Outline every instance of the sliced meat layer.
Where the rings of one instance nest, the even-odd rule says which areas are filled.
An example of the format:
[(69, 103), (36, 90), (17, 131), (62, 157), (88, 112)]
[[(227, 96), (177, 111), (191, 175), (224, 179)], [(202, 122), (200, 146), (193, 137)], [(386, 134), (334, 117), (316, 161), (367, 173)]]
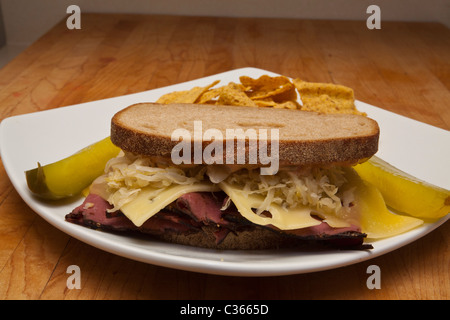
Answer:
[(226, 195), (222, 193), (215, 193), (199, 192), (185, 194), (163, 210), (145, 222), (141, 227), (137, 227), (124, 215), (120, 211), (112, 213), (107, 212), (112, 206), (100, 196), (90, 194), (83, 203), (66, 216), (67, 221), (93, 228), (97, 228), (112, 231), (136, 231), (157, 236), (170, 234), (185, 235), (202, 232), (207, 225), (209, 234), (212, 227), (216, 245), (220, 245), (230, 232), (236, 235), (242, 230), (268, 229), (282, 237), (289, 238), (293, 241), (314, 241), (340, 248), (348, 248), (367, 249), (369, 245), (363, 245), (365, 234), (361, 233), (358, 227), (354, 226), (343, 228), (333, 228), (324, 222), (316, 226), (295, 230), (280, 230), (272, 226), (259, 226), (252, 223), (241, 216), (233, 205), (228, 205), (226, 209), (221, 210), (226, 200)]

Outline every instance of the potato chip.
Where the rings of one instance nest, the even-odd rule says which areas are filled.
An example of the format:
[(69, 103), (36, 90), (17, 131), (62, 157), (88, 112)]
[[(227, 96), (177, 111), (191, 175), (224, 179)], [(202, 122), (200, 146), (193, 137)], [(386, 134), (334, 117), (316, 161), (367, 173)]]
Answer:
[[(299, 79), (292, 80), (284, 76), (275, 76), (263, 75), (258, 78), (252, 78), (248, 76), (243, 76), (239, 77), (240, 83), (230, 82), (228, 85), (212, 89), (220, 81), (218, 80), (205, 87), (195, 87), (189, 90), (169, 93), (162, 96), (156, 101), (159, 103), (189, 103), (233, 105), (259, 107), (284, 108), (289, 109), (298, 109), (323, 113), (341, 113), (358, 114), (367, 115), (356, 109), (354, 102), (354, 94), (352, 89), (341, 85), (326, 83), (316, 83), (306, 82)], [(302, 105), (298, 101), (298, 92), (300, 94)]]
[(252, 100), (255, 102), (258, 107), (273, 107), (277, 105), (277, 103), (271, 99), (269, 98), (265, 98), (267, 99), (256, 100)]
[(283, 76), (279, 76), (273, 77), (267, 75), (263, 75), (257, 79), (252, 78), (247, 76), (242, 76), (239, 78), (242, 85), (249, 88), (249, 89), (245, 91), (266, 91), (266, 92), (275, 90), (281, 86), (291, 82), (287, 77)]
[(285, 102), (276, 104), (272, 107), (277, 108), (294, 109), (300, 109), (300, 105), (297, 102), (293, 101), (287, 101)]
[(253, 100), (259, 100), (267, 98), (270, 98), (276, 102), (297, 101), (297, 94), (295, 86), (291, 83), (286, 83), (280, 87), (275, 89), (271, 91), (257, 91), (249, 93), (248, 96)]
[(324, 94), (329, 96), (349, 100), (354, 100), (354, 94), (352, 89), (344, 86), (330, 83), (319, 83), (307, 82), (300, 79), (295, 79), (293, 81), (299, 92), (304, 94), (318, 96)]
[(196, 103), (203, 104), (214, 104), (218, 101), (216, 99), (218, 98), (223, 89), (222, 87), (218, 87), (220, 88), (211, 89), (203, 93), (198, 99)]
[(223, 87), (218, 99), (217, 104), (227, 105), (248, 106), (257, 107), (256, 103), (247, 96), (242, 85), (231, 82), (228, 85)]
[(302, 81), (301, 79), (295, 79), (293, 82), (299, 93), (303, 104), (302, 110), (319, 112), (324, 113), (334, 113), (365, 114), (357, 110), (354, 101), (354, 93), (352, 89), (344, 86), (328, 83), (314, 83)]
[(300, 109), (301, 105), (296, 101), (290, 101), (276, 102), (269, 98), (265, 98), (267, 99), (257, 100), (253, 100), (257, 105), (259, 107), (268, 107), (277, 108), (296, 109)]
[(189, 90), (183, 91), (179, 91), (166, 94), (160, 97), (156, 102), (164, 104), (175, 103), (195, 103), (200, 96), (218, 83), (221, 81), (217, 80), (205, 87), (195, 87)]
[(185, 96), (186, 92), (187, 91), (175, 91), (177, 92), (172, 92), (164, 95), (159, 98), (156, 102), (157, 103), (166, 104), (173, 103), (179, 99), (183, 98)]

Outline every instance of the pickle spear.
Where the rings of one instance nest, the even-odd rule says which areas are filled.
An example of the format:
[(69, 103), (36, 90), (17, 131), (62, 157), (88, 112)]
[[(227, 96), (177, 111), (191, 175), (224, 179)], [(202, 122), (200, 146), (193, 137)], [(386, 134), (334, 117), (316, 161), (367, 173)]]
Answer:
[(78, 195), (98, 177), (103, 174), (105, 166), (108, 160), (118, 155), (120, 149), (112, 143), (109, 137), (108, 137), (86, 147), (74, 154), (68, 157), (53, 163), (43, 166), (38, 161), (37, 168), (32, 169), (25, 172), (27, 183), (31, 192), (37, 196), (46, 199), (55, 200)]
[(437, 219), (447, 215), (450, 211), (450, 191), (433, 185), (418, 179), (398, 169), (375, 156), (365, 162), (357, 165), (354, 168), (363, 180), (367, 181), (374, 185), (381, 193), (387, 205), (396, 210), (414, 217), (429, 219)]
[(355, 171), (347, 169), (346, 178), (350, 184), (350, 188), (354, 188), (354, 192), (356, 205), (361, 214), (361, 218), (360, 222), (362, 232), (367, 234), (367, 239), (378, 239), (390, 237), (406, 232), (423, 224), (423, 220), (413, 217), (405, 215), (395, 214), (389, 211), (381, 193), (375, 186), (361, 177)]

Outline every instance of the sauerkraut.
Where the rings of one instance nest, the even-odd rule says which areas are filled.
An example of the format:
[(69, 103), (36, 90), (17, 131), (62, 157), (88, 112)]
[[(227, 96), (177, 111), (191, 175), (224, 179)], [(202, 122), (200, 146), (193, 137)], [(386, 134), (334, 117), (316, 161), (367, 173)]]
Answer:
[(265, 199), (261, 205), (256, 210), (257, 215), (267, 211), (271, 203), (277, 204), (286, 209), (294, 208), (300, 205), (308, 206), (319, 211), (325, 210), (328, 212), (332, 211), (336, 213), (340, 211), (345, 203), (348, 207), (351, 202), (351, 195), (348, 191), (345, 195), (346, 199), (341, 199), (344, 195), (339, 193), (339, 189), (346, 181), (344, 172), (339, 167), (330, 169), (315, 168), (308, 170), (301, 170), (285, 169), (279, 170), (277, 174), (269, 176), (260, 175), (258, 170), (243, 169), (230, 175), (225, 181), (230, 184), (239, 188), (245, 195), (254, 194), (262, 195)]
[(117, 157), (112, 159), (106, 164), (105, 171), (104, 182), (109, 195), (107, 199), (109, 203), (114, 207), (109, 211), (114, 211), (118, 210), (125, 204), (133, 200), (143, 188), (151, 187), (156, 191), (151, 195), (155, 197), (163, 190), (168, 187), (175, 184), (180, 185), (191, 185), (199, 181), (204, 180), (204, 174), (206, 170), (198, 167), (187, 169), (183, 169), (176, 167), (154, 162), (150, 158), (127, 153), (127, 154), (122, 153)]
[[(342, 216), (342, 208), (351, 206), (353, 199), (353, 194), (350, 189), (340, 192), (340, 187), (346, 182), (344, 170), (338, 167), (328, 169), (318, 168), (307, 169), (289, 168), (281, 168), (276, 175), (261, 175), (259, 169), (244, 168), (237, 171), (217, 169), (213, 170), (207, 170), (208, 166), (180, 167), (156, 162), (147, 157), (121, 153), (118, 157), (110, 160), (106, 166), (102, 182), (105, 186), (108, 196), (106, 200), (114, 206), (110, 211), (117, 211), (125, 204), (133, 200), (143, 188), (151, 187), (156, 191), (151, 195), (155, 197), (164, 189), (172, 185), (191, 185), (200, 181), (214, 183), (225, 181), (234, 188), (239, 189), (244, 195), (257, 194), (265, 198), (259, 207), (254, 209), (257, 215), (267, 211), (272, 203), (279, 205), (287, 210), (299, 206), (309, 206), (319, 212), (333, 212)], [(218, 179), (217, 170), (221, 171), (220, 179)]]

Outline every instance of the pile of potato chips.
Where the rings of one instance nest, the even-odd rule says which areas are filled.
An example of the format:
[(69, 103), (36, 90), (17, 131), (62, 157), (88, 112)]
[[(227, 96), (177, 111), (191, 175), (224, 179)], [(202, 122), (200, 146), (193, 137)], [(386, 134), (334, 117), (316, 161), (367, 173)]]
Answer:
[(172, 103), (190, 103), (245, 106), (256, 107), (266, 107), (296, 109), (308, 111), (313, 111), (321, 113), (332, 113), (365, 114), (357, 110), (354, 103), (354, 94), (352, 89), (341, 85), (326, 83), (316, 83), (306, 82), (299, 79), (291, 80), (284, 76), (273, 76), (264, 75), (256, 79), (246, 76), (239, 77), (240, 83), (231, 82), (227, 85), (213, 88), (221, 81), (217, 80), (205, 87), (195, 87), (189, 90), (172, 92), (161, 96), (157, 101), (157, 103), (167, 104)]

